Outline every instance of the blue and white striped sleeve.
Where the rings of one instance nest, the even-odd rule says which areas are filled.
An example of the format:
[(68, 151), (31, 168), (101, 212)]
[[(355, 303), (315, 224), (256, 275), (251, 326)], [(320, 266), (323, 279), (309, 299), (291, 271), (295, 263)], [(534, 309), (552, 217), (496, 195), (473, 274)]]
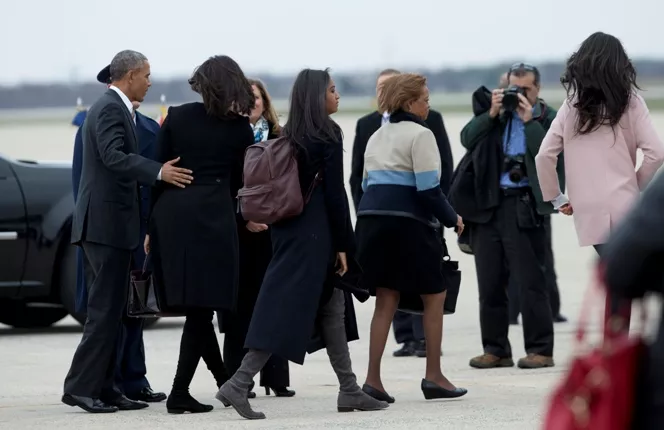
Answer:
[(414, 138), (411, 150), (413, 165), (413, 171), (415, 175), (417, 192), (424, 204), (428, 206), (438, 220), (446, 227), (454, 227), (457, 222), (457, 215), (440, 188), (441, 167), (440, 154), (434, 135), (429, 129), (423, 128)]

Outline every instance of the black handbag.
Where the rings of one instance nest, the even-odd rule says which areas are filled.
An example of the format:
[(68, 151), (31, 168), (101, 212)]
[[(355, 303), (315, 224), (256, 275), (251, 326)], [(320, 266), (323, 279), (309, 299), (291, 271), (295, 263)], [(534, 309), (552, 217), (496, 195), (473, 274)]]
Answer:
[[(443, 276), (443, 281), (447, 289), (447, 293), (443, 310), (445, 315), (455, 314), (456, 309), (456, 305), (459, 293), (461, 280), (461, 272), (459, 269), (458, 261), (451, 260), (445, 239), (441, 237), (443, 250), (440, 268)], [(398, 306), (398, 310), (406, 313), (413, 314), (422, 315), (424, 311), (424, 306), (420, 296), (415, 294), (405, 294), (401, 293)]]
[(148, 263), (150, 259), (150, 254), (148, 253), (145, 258), (144, 264), (142, 269), (134, 270), (130, 271), (130, 281), (127, 313), (129, 317), (150, 318), (161, 316), (161, 309), (153, 280), (152, 271), (148, 269)]

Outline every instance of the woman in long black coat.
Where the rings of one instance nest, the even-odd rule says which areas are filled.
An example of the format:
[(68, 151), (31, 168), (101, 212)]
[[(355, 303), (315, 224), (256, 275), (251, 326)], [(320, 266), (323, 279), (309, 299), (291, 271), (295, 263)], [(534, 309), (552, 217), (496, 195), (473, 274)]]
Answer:
[[(238, 223), (240, 274), (237, 307), (234, 312), (223, 312), (219, 327), (224, 334), (223, 355), (228, 373), (233, 375), (239, 367), (246, 352), (244, 345), (249, 326), (262, 282), (272, 256), (272, 245), (268, 226), (245, 220), (239, 215)], [(249, 117), (254, 135), (254, 143), (263, 142), (278, 137), (281, 131), (277, 115), (265, 86), (260, 80), (250, 80), (255, 97), (255, 106)], [(272, 390), (277, 397), (291, 397), (295, 395), (295, 391), (287, 389), (290, 384), (288, 360), (273, 355), (261, 371), (260, 385), (264, 387), (267, 395)], [(235, 196), (241, 184), (238, 184), (231, 188)], [(248, 397), (253, 399), (256, 394), (249, 390)]]
[(200, 66), (189, 81), (193, 90), (202, 95), (203, 103), (191, 103), (171, 108), (160, 131), (157, 146), (157, 160), (179, 159), (178, 164), (193, 171), (193, 182), (184, 188), (161, 186), (154, 191), (150, 224), (150, 234), (146, 239), (146, 251), (151, 248), (154, 267), (154, 278), (165, 309), (186, 313), (177, 370), (166, 408), (171, 413), (196, 412), (209, 412), (213, 406), (200, 404), (189, 395), (188, 389), (201, 356), (212, 371), (219, 386), (226, 380), (227, 376), (212, 321), (215, 310), (232, 310), (236, 304), (239, 273), (238, 242), (235, 205), (231, 195), (231, 184), (241, 180), (232, 176), (240, 174), (245, 149), (254, 141), (247, 115), (255, 105), (251, 86), (234, 60), (225, 56), (217, 56), (209, 59)]
[(340, 289), (324, 288), (332, 284), (326, 280), (335, 273), (345, 274), (348, 266), (346, 253), (351, 246), (349, 233), (350, 213), (344, 186), (343, 163), (343, 145), (340, 127), (328, 116), (337, 111), (339, 98), (335, 85), (327, 71), (306, 69), (297, 76), (292, 92), (289, 117), (282, 134), (290, 140), (297, 155), (301, 192), (305, 197), (313, 186), (310, 199), (299, 216), (272, 224), (273, 256), (261, 287), (245, 343), (247, 352), (238, 371), (219, 390), (216, 397), (226, 406), (233, 406), (240, 415), (248, 419), (265, 419), (264, 413), (253, 411), (246, 397), (253, 379), (273, 354), (302, 365), (318, 319), (329, 358), (340, 384), (337, 406), (339, 411), (387, 409), (388, 404), (370, 397), (361, 390), (352, 369), (344, 321), (346, 296)]

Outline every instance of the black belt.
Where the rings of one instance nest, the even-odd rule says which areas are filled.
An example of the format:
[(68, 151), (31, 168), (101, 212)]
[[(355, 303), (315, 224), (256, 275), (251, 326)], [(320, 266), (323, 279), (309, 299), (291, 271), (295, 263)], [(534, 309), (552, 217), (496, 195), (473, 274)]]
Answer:
[(529, 192), (529, 188), (527, 187), (522, 187), (518, 188), (501, 188), (501, 190), (504, 196), (520, 196)]

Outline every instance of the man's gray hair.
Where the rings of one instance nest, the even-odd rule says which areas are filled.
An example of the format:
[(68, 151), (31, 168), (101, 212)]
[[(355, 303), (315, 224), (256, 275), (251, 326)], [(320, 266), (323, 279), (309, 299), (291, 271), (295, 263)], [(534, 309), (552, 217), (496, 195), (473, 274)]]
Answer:
[(118, 81), (125, 77), (129, 71), (139, 69), (148, 61), (146, 56), (136, 51), (130, 50), (124, 50), (115, 55), (111, 62), (110, 69), (111, 81), (114, 82)]

